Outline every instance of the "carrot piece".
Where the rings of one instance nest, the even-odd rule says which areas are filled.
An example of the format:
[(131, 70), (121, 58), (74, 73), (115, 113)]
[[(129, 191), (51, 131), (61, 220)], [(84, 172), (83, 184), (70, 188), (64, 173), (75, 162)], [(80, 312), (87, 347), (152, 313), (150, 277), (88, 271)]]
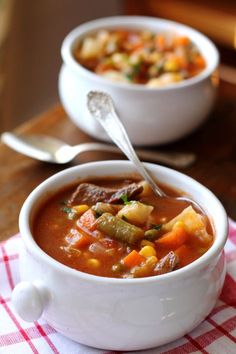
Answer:
[(190, 251), (189, 247), (185, 245), (183, 245), (181, 246), (175, 250), (175, 252), (181, 259), (186, 258), (186, 255), (187, 257)]
[(96, 219), (94, 213), (90, 208), (89, 210), (84, 213), (80, 218), (79, 221), (79, 225), (86, 228), (91, 231), (95, 230), (96, 228)]
[(176, 39), (176, 43), (177, 47), (178, 45), (183, 46), (187, 46), (190, 42), (189, 38), (185, 36), (179, 36), (181, 37), (177, 37)]
[(172, 231), (168, 232), (162, 236), (162, 237), (155, 241), (156, 244), (159, 245), (166, 247), (172, 250), (173, 250), (179, 247), (184, 244), (187, 240), (189, 236), (184, 227), (185, 226), (180, 225), (176, 225), (173, 229)]
[(194, 254), (193, 250), (187, 246), (185, 245), (183, 245), (181, 246), (175, 250), (175, 253), (179, 258), (180, 265), (181, 267), (186, 265), (190, 263), (197, 258), (196, 254)]
[(123, 262), (128, 268), (132, 268), (133, 267), (141, 264), (145, 259), (146, 258), (141, 255), (135, 250), (132, 250), (127, 256), (123, 258)]
[(158, 49), (162, 51), (163, 49), (164, 51), (165, 45), (165, 37), (161, 35), (157, 35), (155, 40), (156, 46)]
[(179, 56), (175, 58), (175, 60), (180, 68), (183, 69), (187, 69), (188, 67), (188, 63), (185, 57), (184, 57)]
[(76, 241), (73, 245), (74, 248), (83, 248), (94, 242), (94, 238), (88, 235), (84, 234), (82, 234), (80, 233), (77, 240)]
[(196, 65), (200, 68), (204, 68), (206, 64), (205, 65), (205, 61), (204, 58), (200, 55), (198, 55), (195, 59), (195, 61), (194, 61)]
[(139, 50), (143, 48), (144, 48), (144, 44), (141, 42), (137, 42), (139, 43), (135, 43), (132, 47), (132, 51), (134, 52)]

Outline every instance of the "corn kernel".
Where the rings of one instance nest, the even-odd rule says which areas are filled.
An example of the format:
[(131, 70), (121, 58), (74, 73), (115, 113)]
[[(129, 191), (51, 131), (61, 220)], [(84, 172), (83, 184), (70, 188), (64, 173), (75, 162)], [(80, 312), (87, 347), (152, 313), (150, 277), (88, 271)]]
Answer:
[(99, 265), (101, 265), (99, 260), (95, 258), (91, 258), (87, 260), (87, 265), (93, 267), (93, 268), (97, 268), (101, 266)]
[(146, 264), (151, 266), (155, 266), (157, 264), (158, 260), (159, 259), (155, 256), (151, 256), (147, 258)]
[(154, 243), (145, 239), (141, 241), (141, 245), (142, 247), (147, 246), (152, 246), (153, 248), (154, 244)]
[(179, 70), (179, 66), (177, 62), (173, 60), (168, 60), (164, 63), (164, 67), (165, 71), (167, 71), (174, 72)]
[(139, 254), (145, 257), (155, 256), (156, 254), (156, 249), (155, 251), (154, 247), (147, 245), (149, 246), (145, 246), (140, 250)]
[(79, 205), (73, 206), (73, 210), (77, 213), (75, 214), (81, 215), (89, 209), (89, 206), (84, 204), (85, 205)]

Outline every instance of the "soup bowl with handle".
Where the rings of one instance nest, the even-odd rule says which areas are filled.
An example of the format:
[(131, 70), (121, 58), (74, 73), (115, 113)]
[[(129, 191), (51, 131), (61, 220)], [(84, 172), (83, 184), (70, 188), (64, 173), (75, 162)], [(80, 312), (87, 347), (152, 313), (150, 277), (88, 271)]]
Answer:
[[(59, 76), (58, 88), (61, 101), (68, 115), (77, 126), (90, 135), (101, 140), (110, 140), (103, 129), (91, 116), (86, 108), (87, 96), (88, 92), (92, 90), (104, 91), (112, 96), (119, 115), (127, 130), (133, 144), (138, 145), (148, 145), (168, 143), (178, 139), (188, 134), (201, 125), (206, 119), (214, 104), (217, 88), (217, 80), (212, 80), (215, 76), (219, 61), (219, 54), (215, 46), (206, 36), (191, 28), (176, 22), (156, 18), (137, 16), (121, 16), (117, 17), (108, 17), (88, 22), (79, 26), (70, 32), (63, 41), (61, 51), (63, 62)], [(202, 72), (193, 77), (175, 84), (170, 84), (164, 87), (150, 88), (144, 85), (134, 84), (128, 84), (112, 81), (88, 70), (76, 61), (73, 52), (80, 41), (85, 37), (100, 30), (106, 30), (120, 28), (139, 30), (149, 30), (155, 33), (165, 33), (172, 32), (178, 35), (186, 36), (196, 45), (206, 62), (206, 67)]]
[(212, 225), (214, 232), (214, 243), (207, 252), (194, 262), (182, 268), (166, 274), (144, 278), (124, 279), (102, 277), (88, 274), (68, 267), (55, 260), (45, 253), (36, 243), (32, 231), (32, 224), (37, 222), (35, 216), (43, 201), (61, 189), (86, 177), (125, 176), (135, 173), (135, 167), (129, 161), (103, 161), (85, 164), (67, 169), (51, 177), (38, 186), (30, 195), (25, 202), (21, 210), (19, 224), (24, 247), (20, 256), (20, 273), (21, 281), (15, 288), (12, 296), (15, 309), (21, 318), (27, 321), (34, 321), (41, 317), (60, 333), (78, 342), (90, 346), (110, 350), (137, 350), (150, 348), (164, 344), (181, 337), (201, 323), (213, 308), (222, 289), (225, 276), (225, 261), (223, 249), (227, 236), (227, 217), (223, 207), (216, 197), (210, 191), (193, 179), (172, 169), (153, 164), (145, 163), (146, 168), (159, 181), (175, 189), (185, 191), (192, 198), (203, 207)]

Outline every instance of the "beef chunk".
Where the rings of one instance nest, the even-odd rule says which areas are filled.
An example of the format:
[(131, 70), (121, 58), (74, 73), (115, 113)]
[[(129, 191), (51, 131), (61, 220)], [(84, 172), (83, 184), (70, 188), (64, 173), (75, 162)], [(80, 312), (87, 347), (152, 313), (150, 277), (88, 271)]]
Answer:
[(166, 257), (161, 258), (154, 269), (154, 273), (157, 275), (164, 274), (172, 271), (175, 269), (179, 262), (179, 259), (177, 255), (172, 251), (165, 256)]
[(117, 190), (110, 198), (108, 202), (111, 203), (117, 203), (120, 201), (120, 197), (123, 195), (126, 195), (128, 200), (132, 199), (138, 195), (143, 191), (143, 187), (140, 185), (136, 183), (131, 183), (133, 184), (129, 184), (129, 185)]
[(116, 191), (116, 189), (102, 187), (89, 183), (83, 183), (81, 184), (80, 184), (72, 195), (68, 202), (69, 205), (84, 204), (93, 205), (97, 203), (98, 202), (107, 202), (110, 198)]
[(89, 183), (81, 183), (72, 195), (67, 204), (71, 206), (73, 205), (82, 204), (94, 205), (98, 202), (115, 203), (121, 203), (120, 197), (123, 195), (127, 195), (128, 200), (129, 199), (133, 198), (142, 192), (143, 188), (142, 186), (136, 183), (132, 183), (126, 186), (119, 189), (102, 187)]

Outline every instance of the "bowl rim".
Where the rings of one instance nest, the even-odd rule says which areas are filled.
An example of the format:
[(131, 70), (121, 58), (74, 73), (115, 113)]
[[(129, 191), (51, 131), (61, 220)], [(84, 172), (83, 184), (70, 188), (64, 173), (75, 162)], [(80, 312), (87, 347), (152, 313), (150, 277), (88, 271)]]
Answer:
[[(50, 183), (62, 180), (71, 173), (72, 181), (76, 174), (78, 176), (80, 170), (93, 169), (102, 168), (105, 172), (108, 167), (119, 166), (132, 169), (134, 173), (136, 171), (131, 162), (122, 160), (109, 160), (107, 161), (91, 162), (68, 168), (53, 175), (40, 184), (33, 190), (25, 201), (20, 212), (19, 221), (20, 232), (25, 246), (29, 253), (44, 263), (65, 274), (94, 283), (107, 284), (125, 284), (129, 286), (136, 284), (142, 284), (166, 281), (174, 279), (178, 279), (185, 276), (189, 276), (208, 264), (222, 252), (227, 239), (228, 231), (228, 219), (225, 211), (222, 205), (215, 195), (208, 189), (192, 178), (180, 172), (166, 167), (151, 163), (144, 163), (145, 167), (149, 169), (154, 169), (168, 175), (173, 179), (184, 178), (186, 182), (194, 184), (196, 188), (207, 194), (207, 200), (212, 199), (221, 214), (221, 237), (218, 237), (208, 251), (195, 261), (184, 267), (166, 274), (142, 278), (128, 279), (103, 277), (81, 272), (63, 264), (51, 257), (40, 248), (34, 239), (30, 229), (30, 216), (33, 209), (37, 204), (37, 200), (45, 191)], [(55, 190), (61, 190), (67, 184), (59, 182), (61, 186)], [(112, 175), (111, 172), (107, 174), (103, 176)]]
[[(121, 89), (129, 91), (132, 90), (151, 93), (152, 92), (158, 92), (184, 88), (191, 86), (202, 81), (210, 76), (217, 68), (219, 64), (219, 52), (214, 43), (206, 36), (200, 32), (188, 26), (181, 23), (156, 17), (140, 16), (112, 16), (110, 17), (106, 17), (86, 22), (78, 26), (68, 33), (62, 43), (61, 50), (61, 55), (64, 63), (70, 67), (74, 71), (83, 76), (91, 79), (98, 83), (102, 83)], [(77, 62), (73, 55), (72, 50), (79, 37), (83, 37), (86, 33), (103, 28), (117, 28), (118, 24), (124, 26), (128, 26), (131, 28), (147, 26), (148, 28), (148, 23), (153, 23), (155, 22), (167, 26), (175, 26), (177, 31), (182, 29), (192, 40), (192, 37), (198, 37), (199, 41), (204, 41), (211, 49), (214, 54), (211, 59), (210, 64), (208, 61), (206, 68), (199, 74), (191, 78), (182, 81), (177, 84), (172, 84), (162, 87), (147, 87), (146, 85), (133, 83), (129, 84), (113, 81), (96, 74), (84, 68), (81, 64)], [(201, 44), (196, 43), (197, 47), (201, 49)]]

